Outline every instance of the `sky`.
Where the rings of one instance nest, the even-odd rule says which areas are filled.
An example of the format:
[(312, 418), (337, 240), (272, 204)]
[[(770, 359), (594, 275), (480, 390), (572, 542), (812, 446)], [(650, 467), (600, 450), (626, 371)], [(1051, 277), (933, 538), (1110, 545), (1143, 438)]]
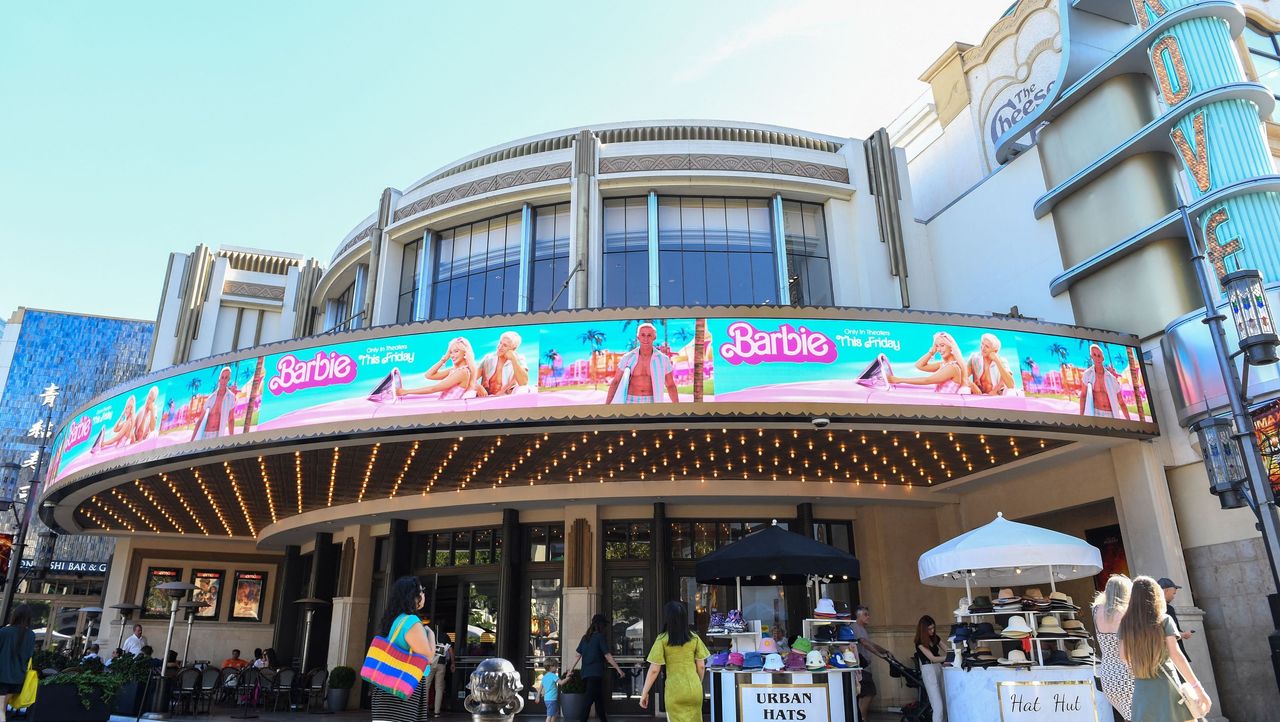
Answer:
[(326, 263), (344, 236), (376, 208), (383, 187), (404, 188), (439, 167), (482, 149), (544, 132), (594, 123), (662, 119), (720, 119), (774, 124), (847, 137), (865, 137), (890, 122), (928, 87), (917, 78), (954, 40), (978, 44), (1012, 0), (865, 0), (578, 2), (366, 2), (298, 1), (190, 3), (85, 1), (4, 3), (0, 17), (0, 319), (22, 306), (154, 320), (169, 252), (189, 252), (198, 244), (251, 247), (304, 254)]

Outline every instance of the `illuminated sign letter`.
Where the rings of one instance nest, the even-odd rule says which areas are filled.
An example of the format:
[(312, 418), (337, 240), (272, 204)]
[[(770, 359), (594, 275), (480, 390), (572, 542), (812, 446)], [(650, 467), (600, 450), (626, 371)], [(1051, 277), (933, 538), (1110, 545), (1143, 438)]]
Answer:
[(1186, 167), (1193, 177), (1197, 188), (1203, 193), (1208, 191), (1210, 187), (1210, 172), (1208, 160), (1208, 150), (1206, 137), (1204, 111), (1199, 111), (1193, 118), (1195, 148), (1190, 147), (1185, 134), (1181, 128), (1175, 128), (1171, 133), (1171, 139), (1174, 144)]
[[(1191, 94), (1192, 86), (1176, 37), (1170, 35), (1162, 38), (1150, 48), (1150, 61), (1164, 102), (1169, 106), (1173, 106), (1184, 100)], [(1174, 88), (1168, 73), (1171, 66), (1178, 86)]]
[(1243, 249), (1239, 238), (1233, 238), (1228, 242), (1220, 244), (1217, 237), (1218, 226), (1230, 220), (1229, 212), (1224, 208), (1220, 208), (1211, 214), (1205, 223), (1204, 230), (1206, 249), (1206, 253), (1219, 278), (1227, 274), (1224, 258)]
[(1167, 11), (1160, 0), (1132, 0), (1134, 10), (1138, 20), (1141, 29), (1145, 29), (1149, 26), (1153, 18), (1158, 18), (1164, 15)]

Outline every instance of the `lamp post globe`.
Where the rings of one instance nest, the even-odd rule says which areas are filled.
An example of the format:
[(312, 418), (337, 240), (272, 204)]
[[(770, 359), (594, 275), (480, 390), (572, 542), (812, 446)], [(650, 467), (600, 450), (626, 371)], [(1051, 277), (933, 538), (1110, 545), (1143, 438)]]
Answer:
[(1192, 430), (1196, 433), (1210, 483), (1210, 491), (1218, 500), (1223, 509), (1243, 508), (1247, 504), (1241, 495), (1241, 486), (1249, 479), (1239, 442), (1235, 436), (1235, 431), (1231, 420), (1219, 417), (1208, 417), (1193, 425)]
[(1280, 340), (1276, 333), (1261, 273), (1255, 269), (1245, 269), (1226, 274), (1219, 279), (1230, 308), (1232, 317), (1239, 339), (1239, 347), (1250, 365), (1265, 365), (1277, 362), (1277, 344)]

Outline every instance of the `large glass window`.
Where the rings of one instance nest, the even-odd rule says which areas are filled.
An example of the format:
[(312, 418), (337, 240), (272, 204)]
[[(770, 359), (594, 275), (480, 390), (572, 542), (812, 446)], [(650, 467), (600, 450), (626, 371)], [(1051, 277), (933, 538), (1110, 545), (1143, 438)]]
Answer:
[(833, 298), (824, 207), (820, 204), (784, 201), (783, 206), (787, 271), (791, 304), (796, 305), (825, 306), (833, 305)]
[(537, 312), (552, 310), (553, 298), (555, 311), (569, 308), (568, 292), (560, 292), (569, 275), (569, 248), (570, 204), (563, 203), (534, 209), (533, 258), (531, 268), (529, 310)]
[(418, 268), (422, 243), (420, 240), (403, 245), (402, 254), (397, 313), (397, 323), (404, 323), (414, 320), (415, 301), (420, 283)]
[(355, 319), (356, 311), (354, 307), (355, 303), (355, 285), (354, 280), (334, 301), (335, 311), (334, 324), (326, 331), (343, 331), (350, 330)]
[(648, 199), (644, 197), (609, 199), (604, 201), (604, 307), (649, 306), (648, 227)]
[(776, 304), (778, 295), (769, 200), (760, 199), (663, 197), (658, 200), (660, 299), (661, 305), (691, 305)]
[(412, 562), (415, 568), (430, 567), (448, 567), (481, 566), (499, 563), (501, 559), (501, 542), (497, 529), (476, 529), (450, 532), (440, 532), (422, 535), (415, 541)]
[[(1265, 85), (1280, 99), (1280, 47), (1277, 36), (1250, 22), (1246, 26), (1243, 36), (1249, 49), (1250, 59), (1254, 68), (1257, 81)], [(1272, 121), (1280, 122), (1280, 102), (1270, 116)]]
[(517, 312), (518, 304), (521, 222), (520, 213), (512, 213), (442, 231), (437, 242), (436, 266), (431, 315), (432, 320)]
[(604, 555), (606, 560), (647, 560), (651, 557), (652, 527), (651, 522), (606, 522), (604, 526)]

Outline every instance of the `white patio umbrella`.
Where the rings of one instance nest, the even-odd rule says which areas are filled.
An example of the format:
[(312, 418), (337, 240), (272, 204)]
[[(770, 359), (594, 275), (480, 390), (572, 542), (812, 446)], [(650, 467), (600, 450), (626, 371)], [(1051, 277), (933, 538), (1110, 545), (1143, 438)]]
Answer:
[(1007, 520), (999, 513), (992, 522), (954, 538), (922, 554), (917, 562), (920, 581), (931, 586), (968, 588), (972, 585), (995, 587), (1048, 581), (1052, 587), (1055, 582), (1092, 576), (1102, 570), (1101, 552), (1083, 540), (1058, 532)]

